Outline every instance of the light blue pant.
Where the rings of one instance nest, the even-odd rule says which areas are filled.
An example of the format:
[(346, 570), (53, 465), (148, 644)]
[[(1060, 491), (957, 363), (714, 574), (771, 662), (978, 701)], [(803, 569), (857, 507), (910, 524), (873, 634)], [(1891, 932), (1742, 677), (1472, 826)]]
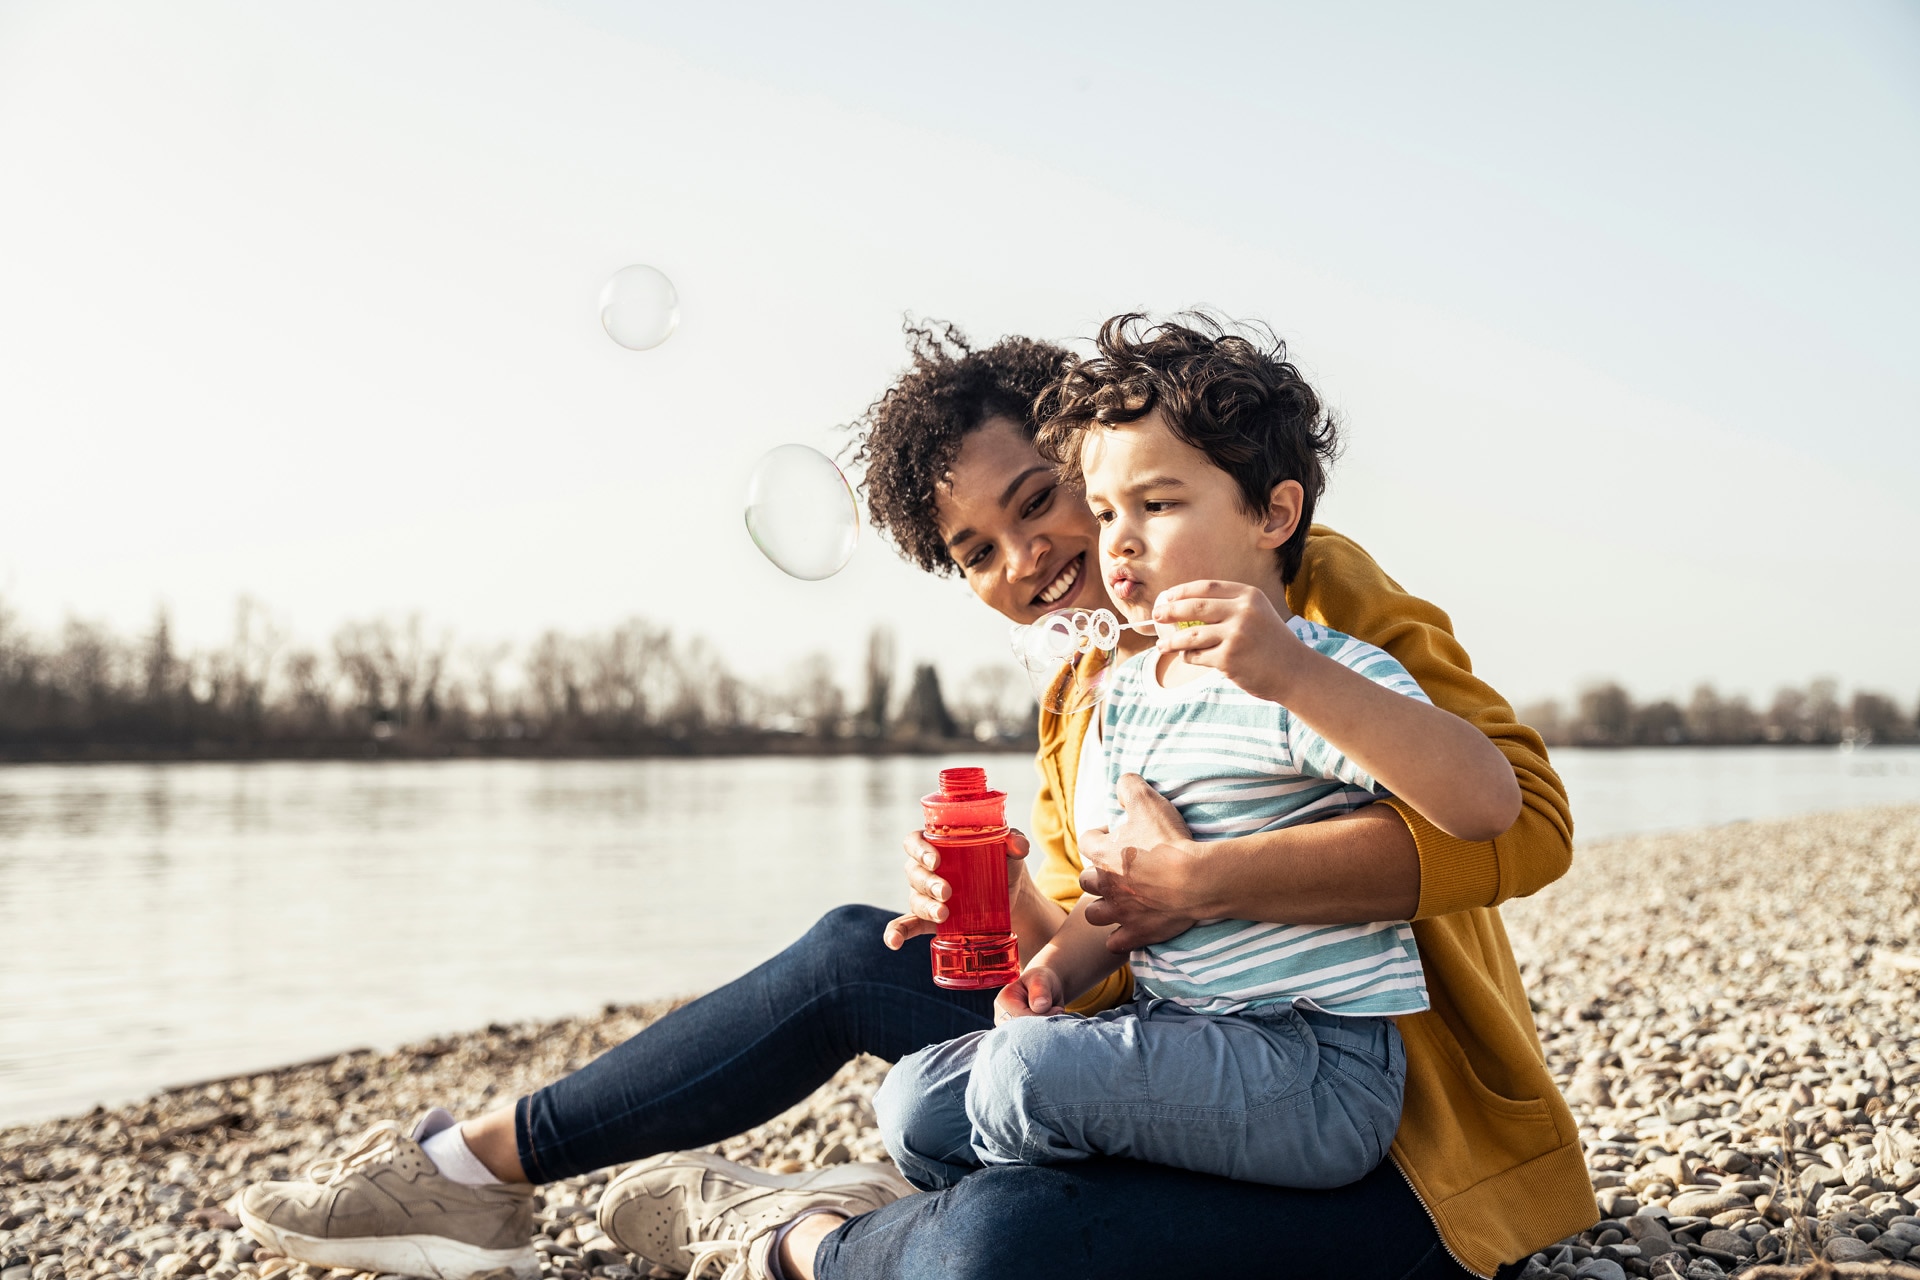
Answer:
[(967, 1173), (988, 1165), (1061, 1163), (1095, 1155), (1124, 1157), (1252, 1182), (1299, 1188), (1334, 1188), (1357, 1181), (1383, 1160), (1398, 1128), (1405, 1075), (1404, 1045), (1391, 1019), (1341, 1017), (1280, 1007), (1233, 1015), (1205, 1015), (1164, 1000), (1145, 998), (1089, 1018), (1067, 1014), (1019, 1019), (908, 1054), (895, 1065), (874, 1099), (880, 1130), (893, 1159), (907, 1179), (925, 1191), (950, 1187)]

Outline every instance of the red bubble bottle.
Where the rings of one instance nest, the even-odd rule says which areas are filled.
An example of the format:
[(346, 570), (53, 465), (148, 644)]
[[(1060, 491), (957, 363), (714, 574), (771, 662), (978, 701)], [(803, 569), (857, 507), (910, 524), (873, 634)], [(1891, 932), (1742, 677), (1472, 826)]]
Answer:
[(1011, 930), (1007, 868), (1007, 828), (1004, 791), (989, 790), (984, 769), (973, 766), (940, 770), (938, 791), (923, 798), (924, 837), (940, 854), (936, 872), (951, 888), (947, 919), (939, 923), (931, 948), (933, 979), (938, 986), (955, 989), (1003, 988), (1021, 972), (1017, 940)]

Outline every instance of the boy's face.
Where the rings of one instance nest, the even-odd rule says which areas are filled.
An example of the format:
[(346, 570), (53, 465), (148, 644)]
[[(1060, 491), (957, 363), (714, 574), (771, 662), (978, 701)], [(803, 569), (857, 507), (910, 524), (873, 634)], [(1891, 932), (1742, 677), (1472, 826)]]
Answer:
[(1160, 592), (1185, 582), (1209, 579), (1237, 582), (1261, 588), (1278, 600), (1285, 599), (1276, 550), (1292, 532), (1292, 524), (1277, 530), (1265, 514), (1249, 514), (1237, 483), (1198, 449), (1175, 436), (1157, 409), (1125, 426), (1094, 428), (1085, 434), (1080, 458), (1088, 505), (1101, 529), (1100, 550), (1103, 575), (1111, 596), (1132, 621), (1148, 620)]

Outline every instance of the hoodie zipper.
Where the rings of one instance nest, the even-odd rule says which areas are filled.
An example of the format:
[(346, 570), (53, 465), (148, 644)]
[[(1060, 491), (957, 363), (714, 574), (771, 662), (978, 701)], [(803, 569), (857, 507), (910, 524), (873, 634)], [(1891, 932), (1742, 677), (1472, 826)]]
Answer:
[(1433, 1226), (1436, 1237), (1444, 1250), (1462, 1269), (1482, 1280), (1492, 1280), (1491, 1275), (1484, 1275), (1465, 1263), (1449, 1244), (1439, 1226), (1437, 1218), (1433, 1212), (1426, 1204), (1410, 1176), (1397, 1160), (1390, 1157), (1391, 1162), (1406, 1182), (1410, 1190)]

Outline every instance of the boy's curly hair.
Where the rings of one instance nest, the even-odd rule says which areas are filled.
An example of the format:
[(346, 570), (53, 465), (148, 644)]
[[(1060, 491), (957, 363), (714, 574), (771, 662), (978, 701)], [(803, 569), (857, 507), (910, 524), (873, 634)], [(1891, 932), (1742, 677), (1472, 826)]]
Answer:
[(1135, 422), (1158, 407), (1175, 436), (1203, 452), (1238, 483), (1245, 509), (1256, 516), (1267, 511), (1273, 487), (1286, 480), (1299, 481), (1305, 493), (1299, 526), (1278, 551), (1283, 581), (1290, 583), (1298, 572), (1317, 501), (1325, 488), (1327, 469), (1339, 451), (1339, 424), (1287, 357), (1285, 344), (1262, 326), (1232, 324), (1200, 311), (1154, 325), (1138, 312), (1116, 316), (1102, 324), (1095, 355), (1075, 363), (1045, 393), (1038, 408), (1043, 421), (1035, 444), (1068, 478), (1079, 478), (1080, 447), (1085, 431)]
[(859, 471), (870, 520), (908, 559), (937, 576), (958, 573), (936, 524), (936, 491), (946, 480), (964, 438), (996, 416), (1009, 418), (1030, 434), (1037, 430), (1034, 401), (1065, 369), (1071, 357), (1063, 347), (1027, 338), (1010, 337), (977, 351), (955, 325), (934, 322), (918, 325), (905, 325), (913, 364), (853, 425), (848, 459)]

